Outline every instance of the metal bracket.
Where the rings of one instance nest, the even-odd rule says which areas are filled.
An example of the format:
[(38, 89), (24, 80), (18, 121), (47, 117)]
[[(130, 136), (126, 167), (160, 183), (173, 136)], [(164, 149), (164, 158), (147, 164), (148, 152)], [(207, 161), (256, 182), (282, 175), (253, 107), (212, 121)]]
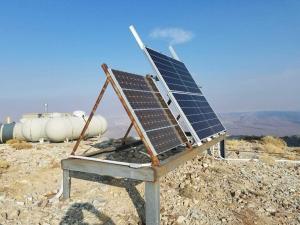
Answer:
[(71, 155), (74, 155), (78, 148), (80, 143), (83, 139), (87, 129), (95, 113), (102, 98), (108, 85), (109, 81), (107, 78), (100, 92), (92, 110), (87, 121), (86, 122), (84, 127), (82, 131), (81, 132), (80, 136), (76, 142), (76, 143), (71, 153)]
[(122, 140), (122, 145), (125, 145), (126, 139), (128, 135), (129, 134), (131, 129), (132, 129), (133, 125), (132, 121), (126, 132)]

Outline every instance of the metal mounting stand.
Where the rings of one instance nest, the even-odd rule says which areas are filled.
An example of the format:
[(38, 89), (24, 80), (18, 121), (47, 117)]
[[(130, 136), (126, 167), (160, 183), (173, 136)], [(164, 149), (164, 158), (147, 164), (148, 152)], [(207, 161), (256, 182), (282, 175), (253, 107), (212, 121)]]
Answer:
[[(88, 180), (93, 180), (91, 175), (118, 177), (136, 180), (143, 182), (145, 182), (145, 213), (146, 217), (145, 219), (146, 225), (160, 225), (160, 187), (159, 180), (168, 173), (187, 161), (194, 158), (215, 144), (220, 143), (220, 152), (222, 157), (225, 157), (225, 144), (224, 140), (226, 135), (223, 134), (197, 147), (192, 148), (191, 144), (187, 143), (188, 151), (183, 151), (162, 161), (159, 161), (158, 157), (152, 154), (146, 141), (140, 129), (126, 105), (123, 99), (109, 74), (107, 66), (103, 63), (102, 67), (107, 77), (107, 78), (84, 127), (79, 138), (76, 143), (73, 149), (70, 157), (61, 161), (61, 166), (63, 170), (63, 199), (70, 198), (71, 184), (71, 178), (74, 178)], [(141, 164), (98, 159), (86, 156), (75, 156), (75, 153), (84, 137), (89, 124), (92, 119), (109, 83), (111, 84), (117, 94), (127, 113), (131, 121), (131, 123), (123, 139), (123, 144), (125, 144), (125, 140), (133, 126), (135, 128), (141, 139), (140, 144), (144, 144), (147, 151), (151, 158), (151, 163)], [(98, 154), (94, 152), (88, 156), (94, 156)], [(126, 145), (122, 145), (122, 149), (127, 147)]]
[(168, 158), (160, 163), (160, 166), (154, 166), (150, 163), (144, 164), (126, 163), (81, 156), (70, 156), (69, 158), (62, 160), (61, 164), (63, 171), (63, 198), (70, 198), (71, 182), (71, 178), (89, 180), (92, 174), (96, 174), (102, 176), (108, 176), (126, 178), (145, 182), (145, 205), (146, 225), (160, 225), (160, 185), (159, 180), (168, 173), (187, 161), (193, 159), (198, 155), (204, 152), (212, 146), (224, 140), (225, 135), (222, 135), (198, 147), (192, 149), (188, 151), (184, 151)]

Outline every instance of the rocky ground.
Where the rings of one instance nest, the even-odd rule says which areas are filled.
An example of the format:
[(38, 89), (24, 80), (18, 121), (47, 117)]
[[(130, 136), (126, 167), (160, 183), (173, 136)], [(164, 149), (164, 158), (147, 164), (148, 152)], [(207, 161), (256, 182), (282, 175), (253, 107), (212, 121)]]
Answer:
[[(204, 154), (186, 163), (166, 176), (161, 181), (161, 224), (243, 224), (247, 225), (256, 224), (300, 224), (300, 164), (290, 163), (277, 163), (272, 160), (255, 161), (245, 162), (220, 160)], [(135, 181), (105, 177), (101, 178), (95, 177), (95, 182), (91, 182), (73, 179), (72, 184), (71, 199), (65, 201), (59, 200), (49, 201), (59, 189), (62, 176), (62, 172), (60, 168), (60, 160), (68, 156), (75, 143), (43, 144), (34, 144), (31, 149), (16, 150), (10, 145), (0, 145), (0, 224), (42, 224), (114, 224), (118, 225), (139, 224), (144, 216), (144, 185)], [(144, 162), (149, 161), (148, 157), (140, 152), (144, 148), (138, 147), (128, 151), (117, 153), (112, 152), (100, 156), (111, 159), (135, 159)], [(97, 141), (90, 140), (81, 145), (81, 153), (95, 150), (104, 147), (113, 151), (118, 142), (110, 140), (101, 144)], [(237, 142), (230, 145), (229, 157), (240, 158), (241, 154), (237, 152), (240, 147), (250, 151), (257, 151), (258, 143), (242, 142)]]

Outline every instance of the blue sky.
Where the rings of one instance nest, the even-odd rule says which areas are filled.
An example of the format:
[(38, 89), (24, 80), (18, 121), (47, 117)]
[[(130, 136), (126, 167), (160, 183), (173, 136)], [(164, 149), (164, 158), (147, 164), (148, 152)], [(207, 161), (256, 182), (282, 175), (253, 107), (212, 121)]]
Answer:
[[(224, 112), (267, 110), (300, 110), (300, 12), (300, 1), (172, 1), (1, 1), (0, 14), (0, 78), (1, 82), (0, 93), (0, 120), (9, 114), (16, 119), (24, 112), (42, 111), (44, 102), (48, 102), (50, 111), (71, 111), (77, 109), (89, 110), (104, 80), (104, 75), (100, 68), (101, 63), (105, 62), (111, 67), (143, 74), (153, 71), (128, 29), (129, 25), (134, 24), (145, 43), (152, 48), (168, 53), (168, 43), (173, 42), (178, 55), (186, 64), (217, 111)], [(110, 88), (100, 109), (117, 113), (122, 110)]]

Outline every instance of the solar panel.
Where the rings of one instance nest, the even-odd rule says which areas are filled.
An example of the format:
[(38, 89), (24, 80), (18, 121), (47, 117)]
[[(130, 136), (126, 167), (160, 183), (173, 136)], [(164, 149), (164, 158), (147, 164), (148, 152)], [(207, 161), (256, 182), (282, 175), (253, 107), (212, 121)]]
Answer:
[(169, 109), (155, 85), (152, 78), (129, 73), (117, 70), (111, 69), (111, 76), (127, 105), (136, 121), (137, 121), (154, 155), (157, 155), (172, 149), (188, 142), (187, 138)]
[(206, 138), (221, 131), (226, 130), (220, 122), (217, 116), (209, 104), (204, 96), (173, 93), (173, 94), (179, 105), (182, 109), (190, 123), (200, 139)]
[(148, 48), (146, 48), (146, 49), (162, 77), (168, 86), (171, 92), (172, 91), (188, 92), (201, 94), (201, 92), (193, 78), (183, 63), (172, 58), (164, 55)]
[(168, 94), (170, 98), (176, 105), (181, 116), (185, 121), (188, 126), (191, 133), (197, 143), (200, 144), (202, 140), (226, 130), (211, 107), (204, 96), (186, 67), (183, 63), (170, 57), (148, 48), (144, 48), (145, 52), (156, 71), (159, 79), (164, 85), (168, 91)]

